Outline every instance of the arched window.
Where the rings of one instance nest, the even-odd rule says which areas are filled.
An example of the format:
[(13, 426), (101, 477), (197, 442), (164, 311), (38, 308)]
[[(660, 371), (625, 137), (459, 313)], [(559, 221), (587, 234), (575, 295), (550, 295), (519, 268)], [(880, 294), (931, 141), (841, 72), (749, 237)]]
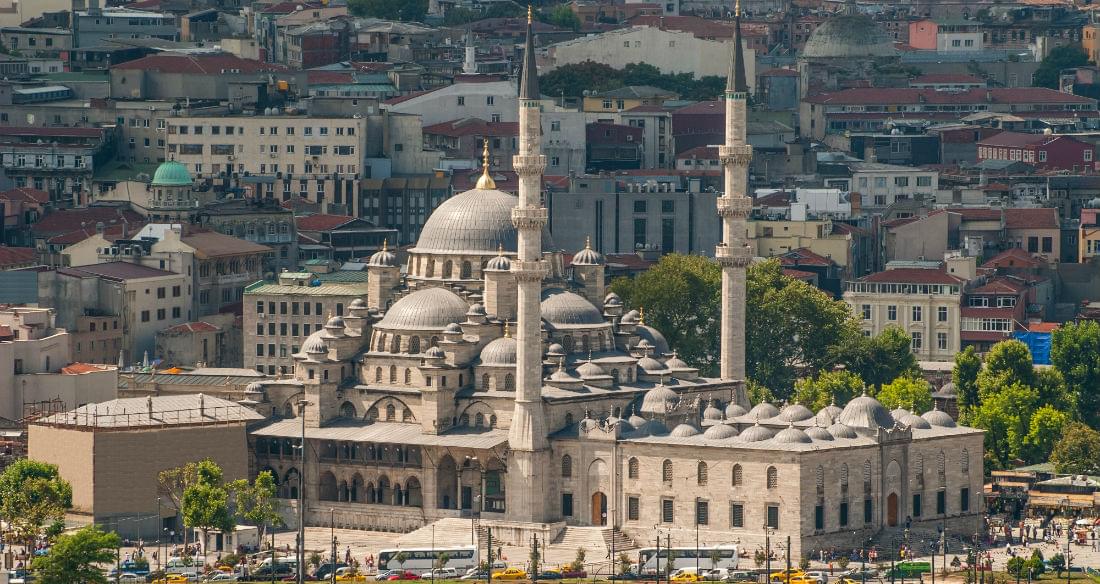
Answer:
[(386, 405), (386, 421), (394, 421), (396, 417), (396, 412), (395, 408), (392, 404)]
[(472, 267), (470, 261), (463, 261), (461, 265), (460, 272), (460, 279), (470, 279), (472, 276)]
[(491, 414), (489, 420), (489, 427), (491, 428), (495, 428), (497, 424), (497, 417), (495, 414)]
[(515, 382), (513, 373), (507, 373), (505, 376), (504, 390), (508, 391), (514, 391), (515, 387)]
[(442, 278), (450, 278), (452, 275), (452, 269), (453, 265), (451, 260), (446, 260), (443, 265), (443, 269)]
[(737, 487), (743, 485), (743, 470), (740, 464), (736, 464), (733, 466), (732, 477), (732, 486)]
[(402, 421), (409, 421), (413, 420), (413, 415), (411, 410), (407, 407), (402, 410)]
[(344, 402), (341, 407), (341, 416), (347, 418), (354, 419), (357, 417), (355, 408), (353, 404), (349, 402)]
[(390, 383), (397, 383), (397, 369), (395, 365), (391, 365), (389, 375), (389, 379)]
[(922, 454), (917, 454), (914, 463), (914, 473), (918, 486), (923, 487), (924, 483), (924, 463)]
[(470, 424), (470, 419), (468, 414), (463, 414), (460, 418), (460, 425), (464, 427), (468, 427)]
[(475, 416), (475, 427), (480, 428), (484, 427), (484, 415), (478, 412)]
[(969, 474), (969, 455), (968, 450), (964, 448), (961, 453), (961, 459), (960, 463), (962, 472), (965, 474)]
[(401, 335), (394, 335), (390, 342), (390, 353), (396, 353), (400, 352), (401, 339)]
[(816, 485), (818, 494), (823, 494), (825, 486), (825, 475), (823, 466), (819, 465), (816, 470)]
[(486, 391), (490, 390), (490, 376), (487, 374), (482, 374), (482, 389)]
[(565, 335), (562, 340), (562, 344), (564, 349), (567, 354), (572, 353), (574, 348), (574, 343), (572, 335)]
[(673, 466), (671, 461), (667, 459), (662, 462), (662, 480), (665, 482), (671, 483), (673, 479)]
[(567, 478), (572, 477), (572, 458), (567, 454), (562, 457), (561, 462), (561, 476)]
[(409, 340), (409, 353), (414, 354), (420, 353), (420, 338), (416, 336), (412, 336)]
[(700, 486), (706, 486), (708, 479), (708, 467), (705, 462), (699, 461), (697, 468), (697, 484)]
[(371, 407), (368, 411), (367, 416), (366, 416), (368, 420), (373, 421), (377, 420), (379, 416), (379, 412), (377, 407)]
[(571, 413), (566, 413), (565, 418), (565, 422), (566, 426), (571, 426), (574, 422), (574, 418), (572, 413), (570, 412)]
[(404, 373), (404, 383), (407, 385), (411, 383), (411, 369), (407, 368), (405, 368)]
[(633, 479), (639, 479), (639, 462), (637, 458), (633, 457), (628, 460), (628, 478)]
[(847, 464), (842, 464), (840, 473), (841, 477), (840, 478), (841, 487), (842, 491), (846, 493), (848, 489), (849, 481), (849, 472)]
[(872, 467), (871, 462), (869, 459), (864, 462), (863, 476), (864, 484), (864, 489), (865, 493), (871, 493), (872, 473)]
[(937, 455), (937, 472), (940, 484), (942, 485), (946, 483), (946, 477), (945, 473), (946, 461), (945, 453), (941, 450)]
[(620, 382), (619, 371), (618, 369), (612, 369), (611, 371), (611, 375), (613, 379), (613, 382), (617, 384)]
[(769, 466), (766, 472), (766, 485), (768, 489), (777, 488), (778, 483), (777, 474), (777, 469), (773, 466)]
[(383, 371), (382, 367), (377, 367), (375, 373), (375, 382), (379, 383), (383, 381)]

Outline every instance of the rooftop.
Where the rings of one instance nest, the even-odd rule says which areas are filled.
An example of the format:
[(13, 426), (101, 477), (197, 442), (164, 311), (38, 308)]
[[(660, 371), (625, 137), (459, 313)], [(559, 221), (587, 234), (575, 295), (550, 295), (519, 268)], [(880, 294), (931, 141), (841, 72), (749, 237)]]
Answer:
[(273, 252), (272, 248), (232, 236), (212, 231), (192, 233), (181, 238), (182, 242), (196, 249), (200, 258), (208, 258), (246, 254), (267, 253)]
[(901, 268), (891, 269), (871, 274), (859, 279), (860, 282), (877, 283), (931, 284), (956, 285), (962, 284), (965, 280), (946, 273), (942, 267), (936, 269), (914, 268)]
[(809, 96), (803, 101), (823, 105), (868, 105), (955, 104), (989, 103), (1013, 105), (1036, 103), (1090, 104), (1095, 106), (1096, 100), (1045, 88), (1027, 87), (1018, 88), (976, 88), (953, 92), (914, 88), (856, 88)]
[(202, 55), (167, 53), (161, 53), (114, 65), (111, 69), (158, 71), (164, 73), (179, 73), (204, 75), (223, 74), (244, 74), (266, 72), (281, 72), (287, 70), (285, 66), (248, 59), (244, 59), (231, 54)]
[(157, 427), (241, 423), (262, 420), (263, 416), (244, 406), (214, 397), (195, 394), (189, 395), (118, 399), (100, 403), (86, 405), (71, 411), (48, 416), (31, 423), (38, 425), (94, 430), (98, 429), (117, 430)]
[(74, 268), (62, 268), (57, 272), (82, 277), (99, 277), (116, 281), (122, 281), (165, 276), (175, 276), (180, 274), (141, 265), (119, 261), (87, 265)]
[(245, 295), (293, 295), (316, 296), (350, 296), (361, 297), (365, 290), (360, 286), (356, 286), (343, 283), (322, 283), (318, 286), (310, 286), (284, 285), (266, 281), (259, 281), (245, 288)]

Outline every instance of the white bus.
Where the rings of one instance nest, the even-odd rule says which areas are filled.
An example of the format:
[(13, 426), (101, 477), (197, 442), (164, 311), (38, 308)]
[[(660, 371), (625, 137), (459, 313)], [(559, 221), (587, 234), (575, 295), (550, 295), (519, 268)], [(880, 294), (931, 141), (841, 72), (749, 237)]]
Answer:
[[(419, 574), (428, 572), (436, 567), (436, 560), (445, 553), (449, 559), (444, 567), (456, 569), (459, 574), (463, 574), (468, 570), (477, 566), (478, 562), (474, 545), (467, 546), (427, 548), (408, 548), (388, 549), (380, 550), (378, 558), (378, 570), (406, 570)], [(404, 553), (404, 563), (399, 563), (396, 559), (399, 553)]]
[(660, 548), (659, 553), (656, 547), (645, 548), (638, 550), (639, 572), (645, 575), (652, 575), (657, 574), (659, 569), (662, 575), (666, 573), (668, 563), (671, 557), (673, 571), (686, 568), (694, 569), (697, 565), (702, 572), (716, 568), (736, 569), (738, 562), (738, 547), (733, 544), (719, 544), (714, 546), (684, 547)]

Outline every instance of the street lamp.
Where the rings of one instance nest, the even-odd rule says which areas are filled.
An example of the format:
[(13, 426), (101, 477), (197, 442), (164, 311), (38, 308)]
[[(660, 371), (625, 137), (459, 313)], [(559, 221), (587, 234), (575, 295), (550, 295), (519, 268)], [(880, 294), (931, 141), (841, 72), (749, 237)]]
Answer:
[(336, 580), (336, 567), (337, 541), (334, 532), (334, 509), (330, 507), (330, 527), (331, 549), (331, 559), (330, 564), (331, 568), (330, 579), (332, 584), (335, 584)]
[(305, 580), (304, 531), (304, 479), (306, 471), (306, 438), (305, 409), (311, 403), (303, 399), (297, 402), (299, 416), (301, 420), (300, 446), (301, 450), (298, 498), (298, 526), (297, 559), (297, 584), (303, 584)]

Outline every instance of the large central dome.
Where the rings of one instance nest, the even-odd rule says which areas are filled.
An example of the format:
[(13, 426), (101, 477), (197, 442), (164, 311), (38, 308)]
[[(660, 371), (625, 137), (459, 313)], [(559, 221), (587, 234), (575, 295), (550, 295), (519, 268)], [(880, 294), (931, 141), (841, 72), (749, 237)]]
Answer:
[(807, 58), (864, 58), (889, 57), (897, 55), (893, 40), (881, 26), (868, 16), (860, 14), (843, 14), (830, 18), (817, 27), (810, 36), (803, 49), (801, 56)]
[[(459, 194), (443, 202), (427, 219), (415, 247), (409, 250), (414, 253), (479, 254), (496, 254), (499, 246), (503, 246), (505, 251), (517, 251), (517, 232), (512, 223), (511, 210), (517, 205), (518, 197), (495, 189), (473, 189)], [(548, 230), (544, 228), (542, 236), (543, 251), (547, 251), (553, 248)]]

